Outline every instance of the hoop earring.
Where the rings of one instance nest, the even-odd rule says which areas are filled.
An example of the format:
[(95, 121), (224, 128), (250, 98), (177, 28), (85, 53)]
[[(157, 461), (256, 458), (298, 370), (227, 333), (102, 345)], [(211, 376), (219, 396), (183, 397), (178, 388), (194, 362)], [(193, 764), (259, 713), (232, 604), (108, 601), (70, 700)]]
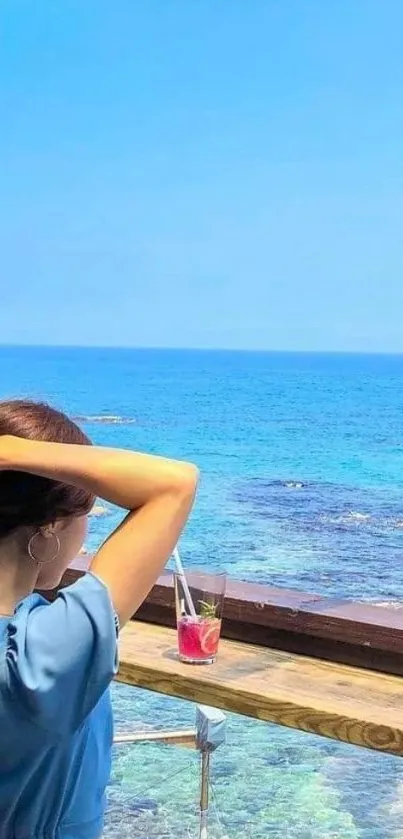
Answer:
[(60, 550), (60, 540), (58, 536), (54, 533), (51, 534), (55, 541), (55, 551), (51, 558), (44, 560), (38, 559), (35, 555), (33, 549), (35, 538), (41, 533), (38, 531), (32, 535), (28, 543), (28, 547), (27, 548), (28, 554), (32, 561), (39, 565), (44, 565), (52, 562), (58, 557)]

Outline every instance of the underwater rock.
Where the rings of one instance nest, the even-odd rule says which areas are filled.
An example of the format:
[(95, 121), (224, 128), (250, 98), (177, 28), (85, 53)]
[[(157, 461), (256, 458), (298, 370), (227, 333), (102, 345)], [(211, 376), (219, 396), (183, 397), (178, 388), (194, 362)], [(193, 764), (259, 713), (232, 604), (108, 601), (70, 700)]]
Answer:
[(126, 802), (126, 805), (130, 811), (139, 814), (145, 811), (149, 811), (154, 814), (156, 814), (158, 810), (158, 803), (154, 799), (146, 798), (140, 798), (138, 799), (133, 799), (132, 801)]

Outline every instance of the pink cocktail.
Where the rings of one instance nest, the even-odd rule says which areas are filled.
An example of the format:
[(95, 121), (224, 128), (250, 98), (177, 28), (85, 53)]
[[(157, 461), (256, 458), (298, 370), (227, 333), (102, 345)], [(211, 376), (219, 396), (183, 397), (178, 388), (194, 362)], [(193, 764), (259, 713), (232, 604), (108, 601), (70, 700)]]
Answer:
[(179, 619), (177, 624), (178, 632), (178, 650), (180, 658), (184, 661), (196, 663), (213, 663), (217, 655), (221, 629), (221, 620), (199, 617), (194, 618), (187, 616)]
[(189, 571), (184, 579), (184, 573), (174, 573), (178, 647), (179, 659), (185, 663), (202, 664), (213, 664), (217, 656), (221, 630), (226, 581), (226, 573), (208, 574), (204, 572)]

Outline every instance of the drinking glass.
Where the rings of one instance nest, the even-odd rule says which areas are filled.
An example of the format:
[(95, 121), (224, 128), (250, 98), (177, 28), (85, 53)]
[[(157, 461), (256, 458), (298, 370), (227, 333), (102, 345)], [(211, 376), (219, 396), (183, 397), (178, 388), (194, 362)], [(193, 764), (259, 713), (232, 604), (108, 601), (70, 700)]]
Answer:
[(196, 571), (187, 572), (185, 578), (179, 573), (174, 573), (176, 611), (179, 657), (182, 662), (194, 664), (212, 664), (216, 660), (221, 630), (222, 616), (226, 585), (226, 573), (209, 574)]

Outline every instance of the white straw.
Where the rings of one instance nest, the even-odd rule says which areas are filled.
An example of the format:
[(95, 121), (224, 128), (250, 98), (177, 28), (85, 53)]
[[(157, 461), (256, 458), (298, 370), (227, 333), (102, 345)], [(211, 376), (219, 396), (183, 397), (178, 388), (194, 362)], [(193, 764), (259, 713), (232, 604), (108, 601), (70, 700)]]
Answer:
[(173, 554), (175, 562), (177, 573), (180, 578), (188, 608), (192, 617), (195, 618), (197, 617), (196, 611), (193, 603), (188, 584), (185, 575), (181, 559), (180, 558), (179, 552), (177, 547), (174, 548)]

